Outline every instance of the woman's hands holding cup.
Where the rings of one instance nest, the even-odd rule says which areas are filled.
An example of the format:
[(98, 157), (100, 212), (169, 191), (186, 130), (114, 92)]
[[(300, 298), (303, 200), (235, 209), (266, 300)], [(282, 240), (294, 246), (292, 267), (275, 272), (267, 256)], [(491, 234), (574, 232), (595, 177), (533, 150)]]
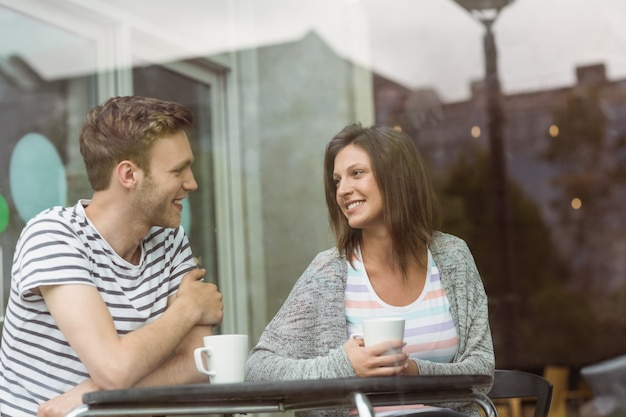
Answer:
[(371, 346), (365, 347), (362, 339), (356, 338), (350, 338), (344, 343), (343, 347), (348, 357), (357, 376), (362, 377), (402, 375), (409, 366), (409, 359), (407, 354), (401, 351), (406, 343), (401, 340), (393, 340), (379, 343)]

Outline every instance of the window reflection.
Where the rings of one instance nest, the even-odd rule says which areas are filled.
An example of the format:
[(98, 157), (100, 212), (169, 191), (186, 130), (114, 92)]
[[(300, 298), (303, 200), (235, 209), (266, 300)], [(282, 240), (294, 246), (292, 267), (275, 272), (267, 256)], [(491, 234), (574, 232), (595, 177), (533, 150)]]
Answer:
[[(82, 162), (78, 153), (77, 129), (78, 123), (76, 113), (84, 114), (88, 105), (93, 102), (92, 77), (88, 75), (80, 75), (81, 63), (92, 67), (96, 56), (88, 41), (65, 30), (57, 25), (33, 18), (4, 7), (0, 7), (0, 30), (2, 34), (0, 44), (0, 150), (0, 286), (0, 307), (4, 312), (5, 300), (8, 295), (12, 255), (18, 237), (26, 221), (45, 206), (69, 204), (86, 185), (86, 176), (81, 174)], [(61, 52), (71, 45), (81, 45), (83, 53), (70, 56)], [(71, 74), (58, 69), (59, 64), (73, 68)], [(49, 65), (50, 56), (55, 56), (56, 65)]]
[(17, 211), (21, 219), (25, 223), (40, 212), (50, 207), (66, 205), (67, 199), (67, 176), (60, 157), (53, 145), (45, 136), (35, 133), (28, 133), (18, 141), (11, 156), (9, 176), (11, 187), (10, 191)]
[[(607, 295), (614, 294), (612, 302), (617, 309), (624, 296), (624, 269), (621, 255), (611, 248), (623, 247), (625, 222), (623, 194), (626, 183), (618, 156), (626, 149), (624, 122), (626, 118), (620, 110), (626, 99), (625, 78), (609, 82), (604, 65), (593, 64), (576, 68), (577, 82), (571, 86), (504, 95), (506, 156), (513, 245), (512, 268), (513, 288), (506, 287), (498, 268), (499, 247), (498, 224), (494, 217), (491, 160), (488, 143), (483, 140), (467, 142), (468, 125), (474, 138), (482, 138), (478, 122), (485, 120), (486, 107), (483, 90), (475, 88), (469, 101), (441, 103), (442, 119), (417, 125), (401, 115), (411, 112), (401, 100), (384, 103), (396, 113), (378, 111), (377, 115), (387, 115), (387, 119), (376, 120), (385, 124), (402, 120), (402, 129), (415, 131), (414, 137), (430, 162), (440, 185), (447, 219), (444, 229), (465, 238), (473, 251), (490, 296), (497, 350), (507, 351), (504, 329), (515, 326), (519, 353), (507, 366), (541, 367), (546, 362), (583, 363), (591, 357), (599, 358), (612, 350), (617, 355), (622, 348), (619, 344), (607, 341), (601, 348), (592, 339), (622, 323), (600, 317), (597, 312), (605, 309), (594, 298), (606, 300)], [(507, 308), (513, 303), (519, 304), (519, 323), (513, 323)], [(403, 97), (404, 86), (397, 86), (395, 97)], [(554, 338), (556, 328), (568, 337)]]
[(156, 65), (133, 68), (133, 80), (134, 94), (179, 102), (189, 107), (194, 115), (194, 127), (189, 136), (195, 160), (192, 168), (199, 186), (198, 190), (190, 193), (183, 203), (184, 210), (182, 223), (189, 237), (191, 245), (203, 267), (207, 269), (207, 277), (211, 280), (216, 281), (218, 276), (217, 271), (216, 253), (215, 218), (212, 133), (210, 116), (211, 90), (210, 86), (176, 73), (172, 71)]
[[(626, 334), (613, 331), (626, 327), (626, 236), (626, 62), (623, 57), (625, 2), (615, 1), (572, 0), (566, 6), (532, 0), (514, 0), (493, 25), (502, 93), (502, 132), (511, 242), (511, 281), (506, 286), (499, 268), (500, 238), (494, 197), (492, 164), (483, 41), (486, 29), (453, 0), (326, 1), (300, 2), (273, 0), (260, 6), (251, 0), (234, 0), (225, 5), (207, 1), (196, 9), (137, 1), (131, 6), (122, 1), (111, 2), (132, 15), (123, 28), (133, 34), (173, 13), (191, 13), (178, 28), (169, 20), (159, 31), (164, 38), (193, 39), (194, 46), (206, 42), (206, 49), (198, 57), (216, 59), (229, 70), (227, 91), (219, 91), (167, 68), (181, 56), (132, 70), (133, 93), (181, 101), (192, 108), (199, 122), (191, 137), (200, 189), (190, 196), (186, 226), (204, 265), (217, 272), (216, 253), (229, 246), (233, 236), (216, 236), (214, 181), (215, 157), (211, 100), (218, 93), (226, 96), (230, 138), (241, 136), (242, 149), (234, 148), (246, 163), (224, 176), (242, 177), (243, 187), (223, 191), (240, 197), (246, 207), (230, 207), (245, 212), (245, 223), (228, 228), (244, 242), (235, 248), (232, 263), (254, 266), (244, 278), (251, 290), (233, 307), (251, 315), (253, 341), (281, 304), (312, 256), (330, 244), (321, 185), (321, 153), (331, 135), (353, 119), (395, 126), (413, 136), (432, 168), (447, 216), (444, 229), (468, 240), (490, 296), (498, 365), (535, 369), (554, 361), (575, 367), (624, 352)], [(22, 226), (9, 185), (9, 158), (19, 139), (34, 131), (46, 137), (57, 151), (67, 175), (69, 204), (89, 193), (76, 145), (76, 129), (87, 108), (101, 100), (96, 88), (108, 75), (95, 64), (98, 47), (67, 30), (54, 18), (35, 20), (0, 6), (0, 33), (19, 34), (10, 46), (0, 42), (0, 146), (0, 202), (6, 200), (5, 218), (0, 203), (0, 241), (4, 251), (3, 281), (7, 290), (12, 249)], [(134, 51), (132, 41), (111, 53), (125, 65)], [(513, 303), (520, 309), (513, 327), (506, 312)], [(81, 6), (96, 14), (99, 9), (88, 1)], [(518, 353), (507, 356), (512, 337)], [(22, 68), (21, 76), (12, 80), (9, 72)], [(106, 94), (128, 94), (117, 86)], [(58, 58), (74, 56), (71, 66)]]

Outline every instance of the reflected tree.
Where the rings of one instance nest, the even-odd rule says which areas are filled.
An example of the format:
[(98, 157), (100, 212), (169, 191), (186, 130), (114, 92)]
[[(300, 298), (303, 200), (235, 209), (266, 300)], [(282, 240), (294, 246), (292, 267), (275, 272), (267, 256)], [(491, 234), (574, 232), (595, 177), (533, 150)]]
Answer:
[[(519, 323), (512, 323), (506, 303), (511, 302), (511, 295), (506, 293), (507, 285), (503, 282), (497, 260), (499, 239), (491, 201), (489, 155), (485, 150), (474, 148), (457, 162), (437, 184), (445, 215), (443, 230), (463, 238), (471, 249), (484, 282), (490, 304), (490, 317), (496, 352), (497, 366), (541, 369), (546, 363), (561, 363), (571, 365), (587, 360), (594, 339), (598, 336), (593, 316), (589, 314), (589, 304), (584, 297), (570, 290), (568, 286), (569, 269), (550, 238), (550, 233), (537, 206), (514, 181), (508, 180), (513, 236), (512, 245), (514, 254), (512, 266), (516, 279), (514, 296), (519, 306)], [(510, 326), (515, 326), (518, 354), (515, 364), (501, 362), (507, 357), (505, 337)]]
[[(570, 261), (570, 284), (581, 296), (590, 300), (595, 333), (597, 338), (587, 357), (588, 361), (600, 360), (626, 353), (626, 291), (626, 265), (624, 261), (626, 216), (626, 131), (620, 132), (609, 117), (611, 108), (603, 94), (602, 84), (580, 86), (571, 92), (564, 103), (553, 111), (554, 124), (558, 129), (558, 134), (553, 134), (543, 156), (556, 167), (558, 173), (554, 178), (554, 185), (558, 193), (552, 204), (558, 223), (557, 236), (563, 244), (564, 254)], [(577, 203), (575, 210), (573, 202)]]
[(558, 220), (557, 236), (563, 244), (564, 254), (572, 263), (570, 282), (581, 290), (612, 288), (619, 282), (618, 272), (614, 270), (614, 259), (624, 256), (613, 251), (613, 242), (622, 238), (615, 233), (624, 227), (623, 204), (623, 194), (626, 175), (625, 167), (626, 135), (608, 135), (608, 121), (604, 111), (600, 85), (580, 86), (571, 92), (562, 106), (553, 112), (554, 126), (559, 129), (548, 140), (548, 144), (543, 157), (556, 167), (558, 173), (553, 180), (558, 195), (551, 204)]

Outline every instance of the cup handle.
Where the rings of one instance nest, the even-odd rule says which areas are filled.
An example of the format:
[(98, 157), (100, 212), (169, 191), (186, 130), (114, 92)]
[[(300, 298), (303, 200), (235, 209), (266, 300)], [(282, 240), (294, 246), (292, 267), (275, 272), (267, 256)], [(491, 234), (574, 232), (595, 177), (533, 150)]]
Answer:
[(353, 333), (350, 335), (350, 339), (363, 339), (363, 334), (361, 333)]
[(194, 350), (194, 358), (197, 370), (201, 373), (210, 377), (215, 377), (216, 373), (205, 368), (202, 357), (203, 352), (207, 358), (211, 356), (211, 347), (201, 347)]

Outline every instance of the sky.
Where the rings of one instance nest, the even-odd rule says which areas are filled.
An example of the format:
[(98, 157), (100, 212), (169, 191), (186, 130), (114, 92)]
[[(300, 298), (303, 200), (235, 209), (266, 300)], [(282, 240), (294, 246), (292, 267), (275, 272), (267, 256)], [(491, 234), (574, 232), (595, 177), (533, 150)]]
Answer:
[[(225, 22), (231, 22), (225, 31), (231, 48), (284, 42), (298, 38), (313, 29), (340, 55), (371, 67), (378, 72), (412, 88), (434, 87), (446, 102), (469, 96), (469, 82), (483, 78), (483, 51), (482, 46), (483, 26), (453, 0), (181, 0), (185, 10), (196, 10), (192, 17), (184, 18), (185, 12), (178, 8), (179, 17), (186, 22), (183, 35), (195, 40), (202, 39), (206, 49), (220, 49), (224, 38), (218, 35)], [(514, 0), (500, 12), (494, 26), (499, 52), (500, 77), (505, 93), (565, 86), (575, 83), (575, 66), (602, 62), (606, 65), (609, 78), (626, 78), (626, 0)], [(128, 0), (109, 0), (122, 6), (129, 8)]]
[[(484, 77), (482, 39), (484, 27), (453, 0), (176, 0), (83, 0), (82, 4), (89, 4), (128, 24), (163, 39), (162, 45), (153, 50), (167, 60), (167, 54), (211, 54), (236, 49), (275, 44), (297, 40), (313, 29), (340, 55), (367, 67), (410, 88), (434, 88), (443, 101), (462, 100), (470, 95), (470, 83)], [(626, 0), (513, 0), (500, 14), (494, 26), (499, 53), (499, 73), (504, 92), (509, 93), (567, 86), (575, 82), (576, 65), (605, 63), (609, 79), (626, 78)], [(42, 29), (46, 34), (38, 34), (26, 25), (0, 13), (0, 34), (10, 30), (13, 36), (0, 36), (0, 57), (13, 47), (33, 49), (34, 60), (40, 59), (42, 68), (51, 77), (59, 76), (65, 71), (77, 71), (93, 62), (93, 44), (68, 32)], [(18, 0), (0, 0), (0, 4), (17, 4)], [(54, 41), (56, 50), (46, 49)]]

